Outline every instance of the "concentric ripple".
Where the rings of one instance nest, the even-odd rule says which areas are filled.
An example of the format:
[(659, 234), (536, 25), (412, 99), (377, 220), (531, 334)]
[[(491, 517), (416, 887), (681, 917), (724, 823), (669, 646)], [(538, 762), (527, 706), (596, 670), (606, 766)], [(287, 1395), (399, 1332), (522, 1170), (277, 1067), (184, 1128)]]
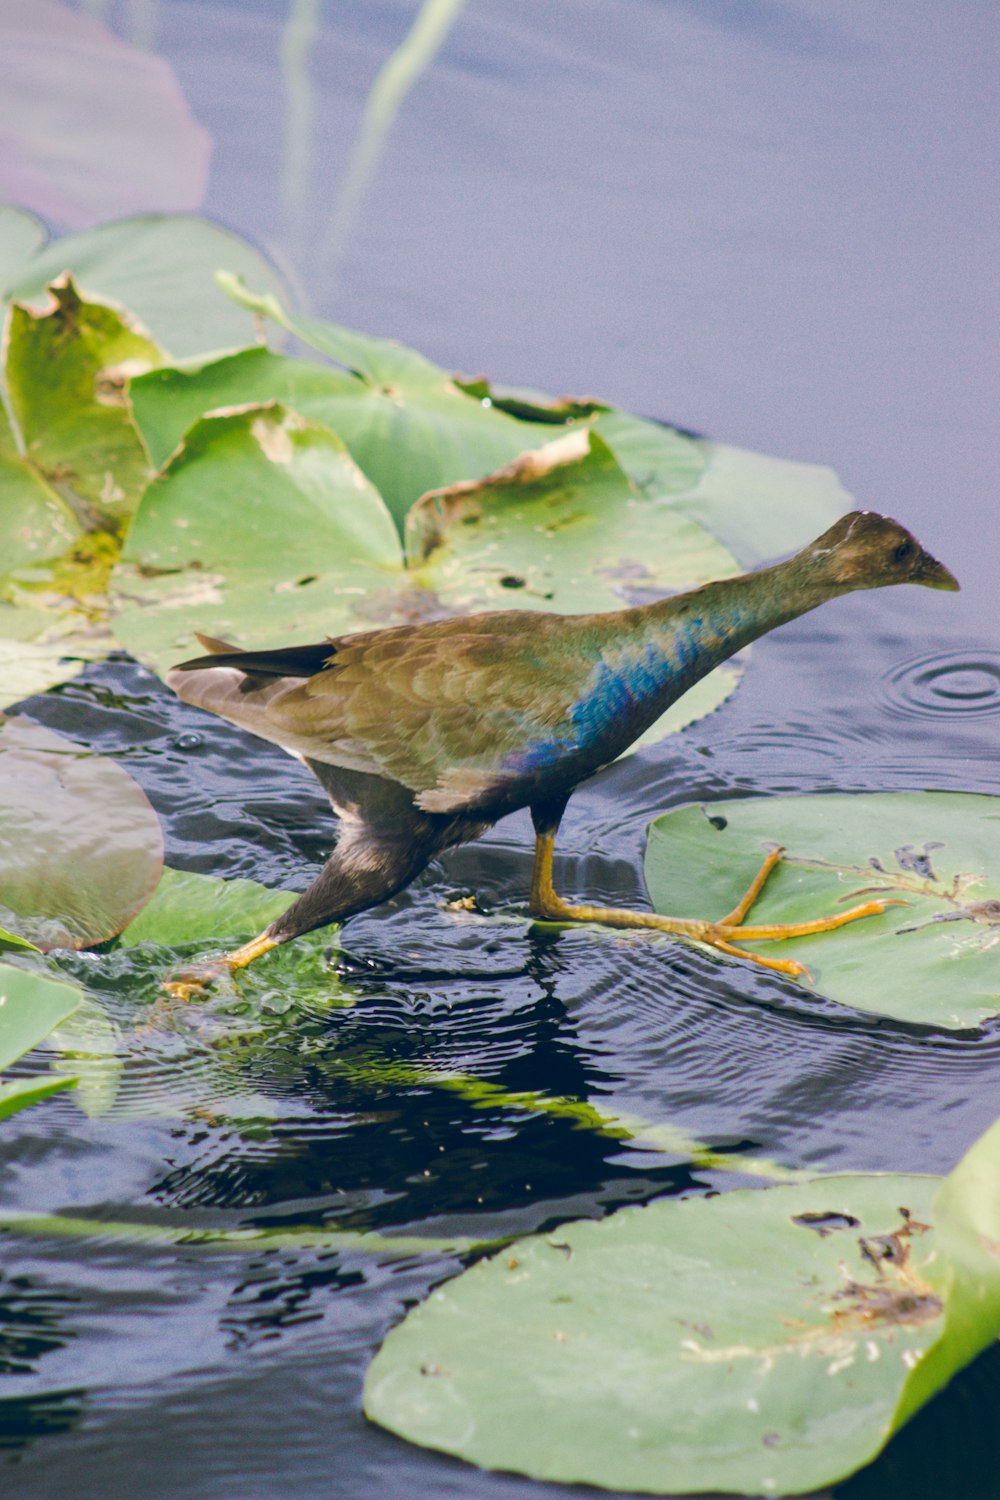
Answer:
[(898, 665), (886, 677), (890, 708), (899, 715), (932, 718), (942, 714), (959, 714), (965, 717), (983, 717), (1000, 714), (1000, 653), (987, 650), (967, 651), (945, 650), (912, 658)]

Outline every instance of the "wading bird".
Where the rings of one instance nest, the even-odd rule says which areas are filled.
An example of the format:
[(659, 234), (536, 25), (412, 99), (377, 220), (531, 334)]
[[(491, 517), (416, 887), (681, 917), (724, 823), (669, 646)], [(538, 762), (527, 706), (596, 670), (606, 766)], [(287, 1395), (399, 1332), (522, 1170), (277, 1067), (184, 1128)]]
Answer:
[(199, 635), (207, 654), (172, 668), (166, 680), (182, 699), (222, 716), (300, 757), (321, 781), (340, 823), (334, 853), (304, 893), (260, 935), (234, 951), (174, 978), (167, 988), (186, 995), (293, 938), (381, 903), (410, 883), (440, 851), (477, 837), (509, 812), (528, 807), (537, 834), (529, 911), (538, 918), (645, 928), (687, 937), (791, 975), (805, 973), (801, 964), (745, 952), (736, 941), (786, 938), (827, 930), (882, 911), (889, 902), (877, 899), (836, 915), (796, 924), (757, 926), (744, 922), (781, 850), (771, 851), (735, 910), (715, 921), (568, 903), (552, 889), (553, 845), (563, 812), (575, 787), (617, 758), (693, 684), (752, 640), (843, 593), (905, 583), (955, 591), (957, 580), (897, 522), (872, 512), (852, 512), (796, 555), (779, 563), (639, 607), (572, 616), (522, 611), (487, 613), (386, 628), (273, 650), (245, 650)]

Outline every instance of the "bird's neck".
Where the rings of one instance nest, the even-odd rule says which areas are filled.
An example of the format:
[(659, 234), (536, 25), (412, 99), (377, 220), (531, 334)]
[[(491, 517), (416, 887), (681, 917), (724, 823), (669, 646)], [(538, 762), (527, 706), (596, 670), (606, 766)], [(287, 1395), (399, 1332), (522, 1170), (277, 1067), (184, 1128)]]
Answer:
[(604, 666), (618, 681), (630, 701), (629, 716), (651, 722), (677, 698), (712, 669), (758, 637), (808, 611), (844, 589), (817, 584), (797, 556), (780, 564), (726, 580), (715, 581), (693, 591), (622, 613), (620, 623), (602, 652)]
[(718, 580), (681, 595), (652, 604), (637, 612), (641, 618), (641, 638), (662, 650), (681, 669), (688, 662), (695, 670), (694, 681), (756, 638), (818, 606), (838, 590), (816, 586), (796, 558), (727, 580)]

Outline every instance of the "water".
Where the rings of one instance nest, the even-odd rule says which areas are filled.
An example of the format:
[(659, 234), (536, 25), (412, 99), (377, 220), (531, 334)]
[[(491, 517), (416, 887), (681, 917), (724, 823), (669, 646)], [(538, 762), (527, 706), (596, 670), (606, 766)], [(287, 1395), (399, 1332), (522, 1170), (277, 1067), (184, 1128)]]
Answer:
[[(405, 104), (347, 230), (339, 203), (368, 87), (412, 19), (413, 8), (139, 1), (80, 6), (171, 61), (192, 110), (215, 140), (205, 208), (273, 253), (320, 314), (413, 343), (443, 364), (560, 392), (591, 393), (752, 448), (835, 465), (858, 501), (902, 518), (962, 579), (961, 596), (902, 590), (844, 599), (756, 644), (742, 688), (716, 715), (600, 777), (573, 799), (559, 839), (556, 878), (596, 901), (640, 899), (643, 831), (651, 816), (682, 801), (746, 794), (932, 787), (996, 793), (1000, 650), (995, 608), (998, 557), (987, 375), (988, 44), (995, 8), (923, 3), (872, 8), (625, 0), (470, 3)], [(0, 1283), (0, 1355), (7, 1377), (0, 1436), (11, 1492), (49, 1499), (87, 1492), (207, 1500), (418, 1495), (540, 1500), (554, 1489), (413, 1451), (365, 1423), (358, 1408), (364, 1367), (386, 1330), (456, 1262), (289, 1249), (258, 1253), (115, 1243), (99, 1226), (125, 1218), (172, 1228), (302, 1224), (494, 1237), (718, 1182), (670, 1154), (626, 1148), (543, 1114), (482, 1106), (418, 1081), (412, 1067), (459, 1070), (511, 1090), (564, 1094), (673, 1124), (708, 1142), (820, 1168), (945, 1171), (998, 1112), (1000, 1033), (931, 1034), (841, 1009), (777, 980), (665, 942), (534, 928), (523, 918), (532, 843), (521, 815), (442, 861), (390, 906), (358, 917), (329, 942), (334, 998), (285, 1017), (277, 992), (253, 1016), (197, 1012), (134, 1038), (111, 1111), (87, 1118), (67, 1095), (9, 1120), (0, 1143), (0, 1193), (6, 1206), (93, 1216), (85, 1237), (6, 1241)], [(282, 755), (182, 706), (141, 668), (119, 660), (28, 704), (34, 717), (122, 760), (164, 820), (172, 865), (302, 888), (330, 846), (330, 818), (317, 787)], [(989, 1351), (842, 1496), (994, 1497), (990, 1414), (1000, 1405), (1000, 1357)], [(135, 1009), (105, 964), (97, 981), (109, 1015), (128, 1028)], [(474, 892), (474, 911), (445, 906)]]

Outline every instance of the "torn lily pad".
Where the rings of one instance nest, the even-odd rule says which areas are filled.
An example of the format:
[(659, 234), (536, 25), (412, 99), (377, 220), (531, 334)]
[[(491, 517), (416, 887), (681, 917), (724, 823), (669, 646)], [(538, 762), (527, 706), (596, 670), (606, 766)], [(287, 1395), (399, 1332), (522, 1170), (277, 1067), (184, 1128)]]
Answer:
[(905, 903), (836, 930), (777, 943), (746, 943), (749, 950), (801, 961), (810, 969), (815, 990), (840, 1003), (913, 1023), (954, 1029), (975, 1028), (1000, 1011), (1000, 798), (951, 792), (924, 792), (772, 797), (687, 806), (659, 817), (650, 827), (645, 864), (646, 883), (656, 910), (667, 914), (713, 916), (730, 910), (752, 877), (767, 846), (782, 845), (787, 851), (753, 908), (754, 923), (796, 922), (830, 914), (881, 896)]
[(65, 274), (46, 287), (50, 303), (40, 314), (16, 301), (10, 308), (5, 339), (5, 375), (12, 412), (18, 425), (25, 461), (75, 509), (91, 530), (95, 520), (109, 527), (132, 512), (153, 471), (125, 401), (127, 380), (159, 363), (163, 353), (139, 325), (109, 305), (81, 296), (71, 276)]
[(804, 1185), (737, 1191), (705, 1199), (665, 1200), (521, 1240), (434, 1291), (390, 1334), (368, 1371), (363, 1404), (368, 1417), (408, 1440), (489, 1468), (515, 1471), (539, 1479), (658, 1494), (719, 1491), (756, 1495), (800, 1494), (839, 1480), (871, 1460), (901, 1424), (1000, 1331), (1000, 1232), (996, 1195), (969, 1215), (969, 1189), (985, 1169), (994, 1185), (1000, 1176), (1000, 1126), (994, 1126), (948, 1179), (897, 1175), (829, 1176)]

